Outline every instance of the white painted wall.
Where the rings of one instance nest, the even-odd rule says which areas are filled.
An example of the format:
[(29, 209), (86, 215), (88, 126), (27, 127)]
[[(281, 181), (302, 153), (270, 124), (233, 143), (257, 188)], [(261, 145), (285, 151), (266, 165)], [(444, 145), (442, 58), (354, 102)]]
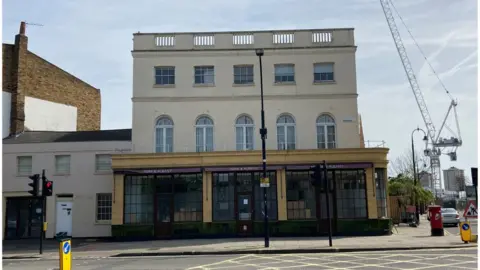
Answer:
[[(31, 155), (33, 160), (33, 173), (41, 173), (41, 169), (45, 169), (47, 178), (54, 182), (54, 195), (47, 198), (47, 220), (48, 224), (47, 237), (53, 237), (56, 226), (56, 212), (55, 208), (56, 194), (73, 194), (73, 202), (75, 210), (73, 216), (73, 237), (102, 237), (111, 235), (111, 223), (96, 223), (96, 193), (113, 193), (113, 176), (112, 172), (100, 173), (95, 172), (95, 154), (115, 153), (119, 150), (131, 149), (131, 141), (108, 141), (104, 142), (46, 143), (30, 144), (3, 144), (3, 200), (5, 204), (5, 198), (11, 196), (28, 196), (29, 182), (28, 177), (17, 177), (17, 156)], [(55, 175), (55, 156), (60, 154), (65, 155), (71, 155), (71, 170), (70, 175)], [(5, 210), (2, 217), (5, 223)]]
[[(155, 120), (161, 115), (169, 115), (174, 121), (174, 152), (195, 152), (195, 119), (202, 114), (208, 114), (215, 122), (214, 135), (214, 143), (216, 151), (235, 150), (235, 136), (234, 121), (241, 114), (247, 113), (255, 120), (255, 149), (261, 149), (260, 135), (257, 133), (260, 126), (260, 72), (258, 58), (253, 51), (198, 51), (189, 52), (174, 51), (166, 52), (134, 52), (133, 91), (133, 111), (132, 140), (134, 152), (154, 152), (154, 130)], [(297, 121), (297, 149), (317, 149), (315, 119), (322, 113), (329, 113), (335, 118), (337, 125), (337, 148), (354, 148), (360, 146), (358, 116), (355, 53), (356, 49), (352, 46), (342, 48), (328, 48), (268, 50), (263, 58), (263, 76), (265, 99), (266, 125), (268, 130), (267, 149), (277, 149), (276, 119), (282, 113), (291, 113)], [(175, 66), (176, 82), (175, 87), (161, 88), (154, 85), (154, 66)], [(233, 85), (233, 65), (254, 64), (254, 85), (241, 87)], [(215, 65), (215, 87), (194, 87), (194, 66)], [(313, 69), (314, 63), (334, 62), (335, 82), (318, 84), (313, 83)], [(274, 64), (295, 64), (295, 83), (282, 85), (274, 84)]]
[(2, 138), (4, 138), (8, 136), (10, 132), (10, 127), (11, 121), (10, 116), (11, 118), (11, 93), (3, 91), (2, 92), (2, 134)]
[(25, 127), (30, 130), (43, 131), (76, 131), (77, 123), (77, 108), (73, 106), (47, 101), (31, 97), (25, 97)]

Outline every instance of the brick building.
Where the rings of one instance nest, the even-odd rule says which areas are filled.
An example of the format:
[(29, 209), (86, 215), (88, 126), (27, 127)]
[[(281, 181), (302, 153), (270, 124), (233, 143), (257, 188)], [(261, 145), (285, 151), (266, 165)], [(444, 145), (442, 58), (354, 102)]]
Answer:
[(19, 33), (15, 38), (15, 44), (2, 44), (3, 60), (3, 87), (2, 91), (3, 113), (3, 138), (13, 134), (17, 134), (27, 130), (70, 131), (99, 130), (101, 122), (101, 99), (100, 90), (88, 84), (28, 50), (28, 38), (25, 33), (26, 24), (22, 21)]

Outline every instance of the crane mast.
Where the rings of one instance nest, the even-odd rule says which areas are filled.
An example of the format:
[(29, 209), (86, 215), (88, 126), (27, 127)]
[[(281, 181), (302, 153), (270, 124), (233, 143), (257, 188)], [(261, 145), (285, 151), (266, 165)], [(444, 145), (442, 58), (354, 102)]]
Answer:
[[(452, 99), (447, 113), (438, 134), (432, 120), (422, 92), (416, 78), (397, 26), (390, 5), (390, 0), (380, 0), (381, 5), (393, 39), (411, 88), (414, 95), (421, 114), (426, 127), (431, 149), (427, 148), (424, 152), (430, 159), (432, 178), (432, 190), (437, 198), (437, 191), (441, 189), (441, 183), (440, 178), (441, 172), (440, 157), (442, 153), (442, 148), (448, 147), (452, 147), (455, 149), (448, 154), (451, 160), (456, 160), (456, 149), (462, 144), (456, 110), (457, 102)], [(444, 139), (440, 137), (440, 134), (453, 107), (459, 138), (452, 137), (448, 139)]]

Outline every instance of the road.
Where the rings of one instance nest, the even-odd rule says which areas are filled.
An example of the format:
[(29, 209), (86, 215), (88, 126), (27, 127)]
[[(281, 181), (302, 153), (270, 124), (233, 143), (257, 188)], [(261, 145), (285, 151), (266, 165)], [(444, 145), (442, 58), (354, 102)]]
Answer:
[[(268, 255), (233, 255), (211, 256), (191, 256), (157, 257), (108, 258), (102, 259), (78, 260), (72, 261), (72, 269), (79, 270), (93, 270), (114, 269), (118, 270), (155, 269), (184, 269), (195, 270), (220, 269), (224, 270), (233, 269), (237, 270), (256, 269), (272, 270), (281, 269), (352, 269), (360, 270), (369, 269), (442, 269), (448, 270), (463, 269), (477, 269), (477, 248), (465, 248), (463, 249), (425, 250), (399, 251), (340, 253), (302, 254)], [(58, 269), (58, 262), (50, 260), (3, 260), (3, 269), (49, 270)]]
[[(447, 234), (456, 235), (460, 235), (460, 231), (459, 227), (446, 227), (445, 225), (444, 229), (446, 233)], [(474, 234), (478, 234), (478, 220), (476, 219), (469, 219), (471, 227), (472, 233)], [(463, 221), (463, 218), (460, 220)]]

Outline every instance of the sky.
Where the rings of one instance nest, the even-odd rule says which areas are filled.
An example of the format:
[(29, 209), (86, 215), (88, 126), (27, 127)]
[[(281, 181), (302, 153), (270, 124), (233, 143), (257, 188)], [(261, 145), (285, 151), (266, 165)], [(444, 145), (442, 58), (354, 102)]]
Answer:
[[(389, 160), (404, 156), (410, 147), (412, 131), (417, 127), (426, 129), (397, 52), (381, 7), (379, 0), (341, 0), (331, 1), (309, 0), (246, 0), (240, 1), (204, 0), (200, 2), (193, 0), (172, 1), (154, 0), (80, 0), (21, 1), (15, 0), (3, 0), (3, 16), (2, 37), (4, 43), (12, 43), (22, 20), (43, 26), (27, 25), (30, 50), (94, 86), (102, 90), (102, 129), (131, 128), (132, 62), (131, 52), (133, 32), (231, 31), (252, 30), (354, 27), (355, 31), (359, 111), (362, 116), (365, 140), (386, 142), (386, 146), (390, 149)], [(442, 169), (453, 166), (464, 169), (469, 176), (470, 167), (477, 166), (478, 133), (477, 92), (478, 57), (477, 50), (477, 0), (393, 0), (395, 5), (420, 47), (448, 90), (458, 103), (457, 109), (463, 145), (457, 152), (458, 160), (451, 163), (448, 157), (442, 157)], [(396, 21), (434, 124), (439, 129), (451, 101), (398, 17)], [(419, 132), (414, 136), (416, 148), (423, 148), (422, 136)], [(446, 124), (456, 133), (456, 125), (452, 118)]]

